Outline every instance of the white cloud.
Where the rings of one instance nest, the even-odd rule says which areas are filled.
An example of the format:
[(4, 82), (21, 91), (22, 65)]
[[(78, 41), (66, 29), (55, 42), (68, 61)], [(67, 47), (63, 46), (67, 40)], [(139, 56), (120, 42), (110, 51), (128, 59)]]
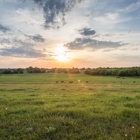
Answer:
[(138, 2), (130, 4), (130, 5), (125, 8), (117, 10), (119, 11), (117, 12), (131, 12), (136, 10), (140, 8), (140, 1), (138, 1)]
[(106, 13), (105, 15), (108, 19), (113, 20), (117, 20), (115, 19), (119, 18), (119, 14), (117, 13)]
[(19, 9), (15, 12), (18, 14), (17, 17), (20, 22), (24, 22), (30, 25), (37, 25), (41, 26), (44, 21), (43, 17), (43, 13), (42, 10), (33, 10), (23, 9)]
[(101, 25), (105, 25), (103, 24), (108, 25), (106, 24), (111, 25), (112, 25), (123, 22), (129, 21), (133, 18), (129, 17), (129, 18), (120, 17), (122, 16), (118, 13), (107, 13), (103, 16), (94, 17), (93, 20), (93, 21), (97, 22)]

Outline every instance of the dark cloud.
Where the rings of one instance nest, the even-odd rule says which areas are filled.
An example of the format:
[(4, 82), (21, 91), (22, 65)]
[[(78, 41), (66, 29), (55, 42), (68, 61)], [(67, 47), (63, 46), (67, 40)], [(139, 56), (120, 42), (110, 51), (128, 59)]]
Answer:
[(29, 42), (26, 40), (27, 41), (16, 39), (18, 38), (9, 39), (11, 38), (0, 38), (0, 44), (5, 45), (17, 46), (17, 47), (21, 46), (26, 47), (32, 47), (35, 45), (33, 43)]
[(43, 57), (47, 56), (43, 53), (43, 51), (33, 49), (35, 48), (29, 47), (31, 48), (27, 47), (12, 47), (10, 48), (4, 48), (0, 49), (0, 55), (5, 56), (20, 57), (29, 57), (32, 58)]
[(65, 16), (67, 12), (71, 11), (71, 10), (76, 4), (77, 3), (81, 2), (83, 0), (35, 0), (33, 1), (39, 5), (39, 6), (43, 8), (44, 13), (45, 23), (44, 27), (47, 28), (57, 28), (57, 29), (66, 24), (65, 20)]
[(0, 25), (0, 31), (4, 33), (11, 31), (8, 27), (6, 27), (1, 24)]
[(96, 34), (96, 31), (90, 28), (84, 28), (80, 30), (78, 30), (80, 34), (84, 36), (88, 36)]
[(36, 42), (44, 42), (45, 40), (41, 35), (37, 34), (38, 35), (30, 36), (28, 37)]
[(76, 38), (74, 41), (66, 44), (64, 46), (68, 47), (70, 49), (80, 50), (86, 48), (90, 48), (94, 50), (108, 48), (117, 48), (122, 46), (127, 45), (127, 43), (117, 42), (105, 41), (101, 41), (89, 38)]
[[(32, 39), (33, 40), (36, 42), (44, 42), (45, 39), (40, 35), (30, 36), (26, 35), (26, 37), (30, 38), (31, 40), (28, 40), (19, 39), (16, 37), (11, 39), (9, 38), (0, 38), (0, 44), (2, 44), (6, 48), (1, 48), (0, 51), (0, 55), (5, 56), (20, 57), (26, 57), (33, 58), (44, 57), (42, 58), (46, 57), (46, 54), (44, 54), (45, 50), (42, 50), (42, 51), (34, 49), (35, 45), (36, 44), (31, 41)], [(7, 47), (5, 46), (9, 46)]]
[(0, 38), (0, 42), (2, 45), (5, 44), (11, 44), (11, 43), (10, 39), (2, 38), (4, 39)]
[(34, 44), (33, 43), (22, 40), (20, 40), (16, 38), (15, 37), (12, 41), (12, 45), (17, 46), (30, 47), (34, 46)]

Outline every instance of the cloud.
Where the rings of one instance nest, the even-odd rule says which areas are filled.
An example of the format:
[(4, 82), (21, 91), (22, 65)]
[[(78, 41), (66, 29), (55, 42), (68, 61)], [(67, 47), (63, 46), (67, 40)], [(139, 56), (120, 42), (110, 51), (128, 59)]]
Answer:
[[(19, 25), (20, 24), (23, 23), (27, 25), (25, 26), (32, 26), (31, 29), (34, 25), (35, 27), (39, 26), (42, 26), (44, 23), (43, 10), (38, 9), (36, 8), (37, 9), (33, 8), (35, 9), (30, 9), (31, 7), (32, 6), (28, 7), (28, 4), (29, 6), (28, 1), (27, 4), (25, 8), (18, 8), (16, 11), (16, 17), (12, 19), (18, 20)], [(31, 0), (30, 1), (31, 3)]]
[(44, 42), (46, 40), (40, 35), (39, 34), (32, 36), (28, 36), (29, 38), (36, 42)]
[(20, 57), (29, 57), (32, 58), (43, 57), (47, 56), (43, 53), (43, 51), (33, 49), (35, 48), (29, 47), (31, 48), (27, 47), (12, 47), (10, 48), (4, 48), (0, 49), (0, 54), (1, 56), (5, 56)]
[(138, 1), (136, 2), (135, 2), (131, 4), (125, 8), (118, 10), (118, 12), (131, 12), (136, 10), (140, 8), (140, 2)]
[(34, 44), (30, 42), (24, 41), (23, 39), (23, 41), (16, 38), (15, 37), (12, 41), (12, 44), (10, 45), (19, 46), (26, 47), (30, 47), (34, 46)]
[(134, 55), (124, 54), (122, 55), (113, 55), (112, 57), (121, 62), (123, 61), (126, 62), (139, 62), (140, 58), (140, 56), (138, 55)]
[(60, 26), (62, 26), (66, 24), (65, 20), (65, 16), (67, 12), (71, 11), (72, 9), (76, 4), (81, 2), (83, 0), (35, 0), (33, 1), (39, 5), (39, 6), (43, 8), (45, 21), (45, 25), (44, 26), (46, 29), (51, 28), (60, 28)]
[(11, 31), (10, 29), (6, 27), (1, 24), (0, 25), (0, 31), (4, 33)]
[[(47, 51), (43, 50), (38, 50), (33, 47), (37, 47), (36, 46), (35, 42), (44, 42), (45, 39), (40, 35), (39, 34), (32, 36), (30, 36), (23, 34), (24, 36), (15, 37), (0, 38), (0, 43), (4, 46), (6, 47), (0, 48), (0, 55), (3, 56), (19, 57), (26, 58), (44, 58), (46, 57), (46, 53), (43, 53)], [(32, 40), (36, 41), (34, 42), (30, 41)], [(24, 37), (28, 37), (28, 40), (27, 38)], [(30, 37), (31, 40), (29, 40)]]
[(81, 35), (86, 36), (94, 35), (96, 33), (93, 29), (89, 28), (84, 28), (80, 30), (78, 30)]
[(108, 48), (117, 48), (122, 46), (127, 45), (127, 43), (117, 42), (105, 41), (101, 41), (89, 38), (76, 38), (74, 41), (66, 44), (64, 44), (64, 46), (70, 49), (79, 50), (86, 48), (90, 48), (94, 50)]
[(0, 42), (2, 45), (5, 44), (11, 44), (11, 43), (10, 39), (2, 38), (4, 39), (0, 38)]
[(122, 17), (120, 13), (106, 13), (102, 16), (95, 17), (93, 18), (94, 22), (97, 22), (98, 24), (103, 26), (104, 25), (113, 25), (121, 23), (130, 21), (132, 18), (133, 17)]
[(8, 45), (13, 46), (20, 47), (18, 46), (27, 47), (32, 47), (35, 45), (33, 43), (26, 40), (21, 40), (16, 38), (12, 38), (11, 40), (10, 36), (8, 39), (8, 37), (6, 38), (0, 38), (0, 44), (5, 45), (6, 45), (10, 46)]

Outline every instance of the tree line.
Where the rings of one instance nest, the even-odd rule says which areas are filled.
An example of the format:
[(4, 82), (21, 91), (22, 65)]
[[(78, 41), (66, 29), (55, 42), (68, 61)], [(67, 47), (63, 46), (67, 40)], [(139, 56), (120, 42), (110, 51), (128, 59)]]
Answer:
[(24, 69), (20, 68), (14, 69), (7, 68), (9, 69), (2, 69), (0, 70), (0, 74), (23, 74), (24, 73)]
[(74, 68), (53, 68), (49, 69), (43, 68), (34, 67), (30, 66), (30, 67), (23, 69), (24, 68), (10, 69), (0, 69), (0, 74), (15, 74), (32, 73), (66, 73), (77, 74), (81, 72), (85, 72), (83, 73), (90, 75), (108, 76), (140, 76), (140, 67), (136, 67), (122, 68), (108, 68), (110, 67), (104, 68), (101, 67), (97, 68), (82, 68), (80, 69), (72, 67)]
[(29, 66), (31, 67), (26, 68), (26, 73), (46, 73), (46, 69), (44, 68), (33, 67)]
[(106, 67), (108, 68), (103, 68), (99, 67), (101, 68), (92, 68), (94, 69), (89, 68), (85, 70), (85, 74), (92, 75), (109, 76), (140, 76), (140, 67), (136, 67), (124, 68), (112, 68)]
[(77, 68), (53, 68), (49, 69), (43, 68), (33, 67), (31, 66), (25, 69), (20, 68), (16, 69), (9, 69), (11, 68), (6, 69), (2, 69), (0, 70), (0, 74), (16, 74), (31, 73), (70, 73), (75, 74), (79, 73), (79, 69)]
[(17, 74), (30, 73), (45, 73), (46, 71), (46, 69), (45, 68), (31, 67), (31, 66), (25, 69), (21, 68), (17, 68), (16, 70), (16, 68), (12, 69), (8, 68), (9, 69), (1, 69), (0, 72), (2, 74)]
[(79, 73), (79, 69), (77, 68), (73, 68), (75, 67), (71, 68), (56, 68), (48, 69), (47, 72), (50, 73), (65, 73), (78, 74)]

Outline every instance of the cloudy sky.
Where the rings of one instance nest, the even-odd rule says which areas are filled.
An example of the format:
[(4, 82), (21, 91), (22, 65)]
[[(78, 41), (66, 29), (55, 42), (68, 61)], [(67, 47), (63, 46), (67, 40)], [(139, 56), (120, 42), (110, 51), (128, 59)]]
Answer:
[(15, 68), (20, 67), (25, 68), (30, 66), (45, 67), (47, 68), (56, 67), (121, 67), (140, 66), (140, 0), (0, 0), (0, 68)]

